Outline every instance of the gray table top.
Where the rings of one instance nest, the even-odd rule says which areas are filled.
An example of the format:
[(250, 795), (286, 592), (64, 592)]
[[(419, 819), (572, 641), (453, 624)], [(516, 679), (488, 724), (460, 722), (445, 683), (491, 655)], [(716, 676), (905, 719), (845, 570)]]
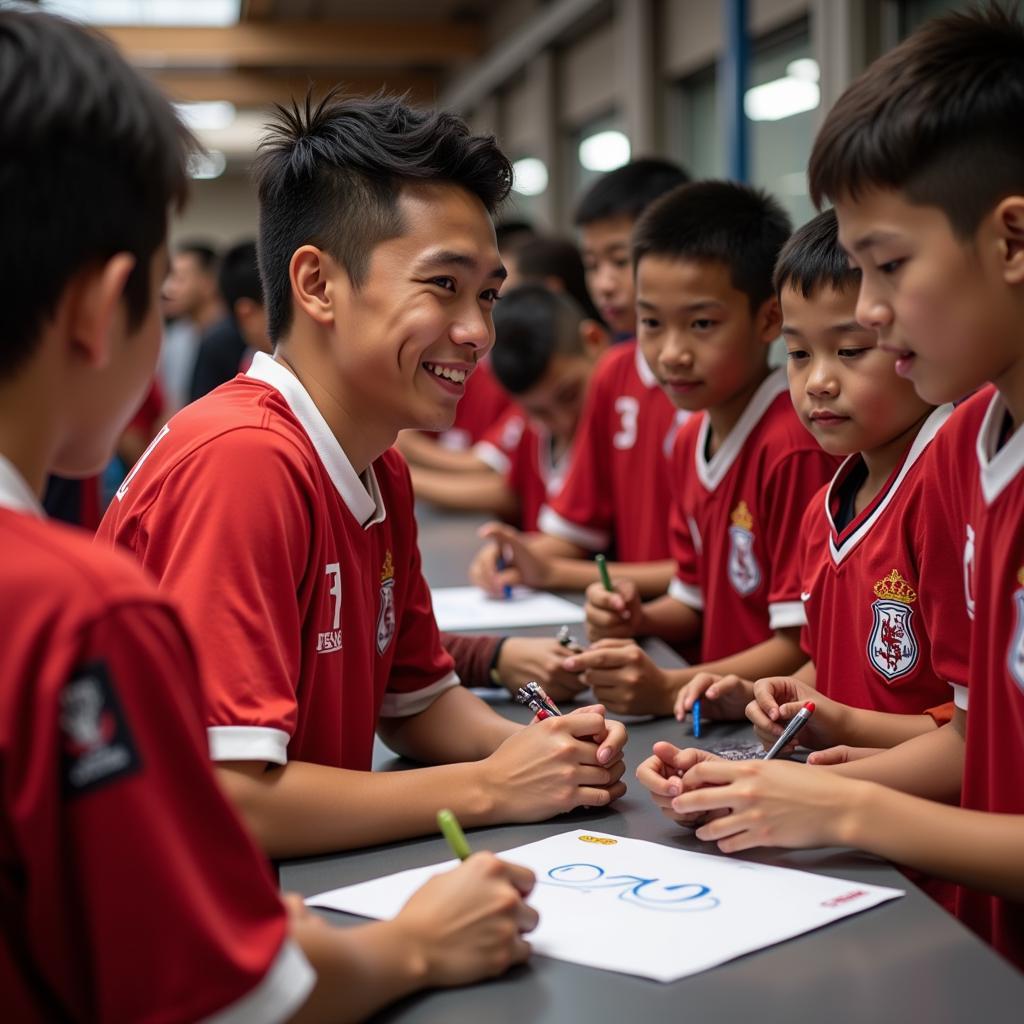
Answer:
[[(827, 1020), (832, 1024), (908, 1020), (938, 1022), (1021, 1020), (1024, 1015), (1024, 977), (883, 860), (849, 850), (757, 851), (748, 859), (907, 890), (905, 897), (670, 985), (537, 956), (499, 980), (465, 988), (421, 993), (380, 1014), (376, 1020), (451, 1024), (489, 1022), (583, 1022), (673, 1020), (728, 1022), (752, 1019), (760, 1023)], [(544, 823), (478, 829), (468, 833), (472, 847), (498, 852), (572, 829), (587, 828), (705, 853), (715, 849), (663, 818), (635, 783), (613, 808), (575, 812)], [(286, 862), (279, 868), (282, 888), (306, 895), (450, 858), (442, 838), (428, 837), (360, 851)], [(427, 577), (437, 586), (461, 583), (474, 546), (475, 519), (421, 513), (421, 545)], [(751, 738), (744, 725), (710, 724), (700, 742), (691, 740), (687, 729), (669, 720), (631, 722), (627, 782), (656, 739), (713, 747)], [(379, 746), (375, 766), (388, 771), (408, 767)], [(345, 927), (361, 922), (351, 915), (320, 911), (332, 923)], [(675, 656), (661, 644), (650, 650), (658, 662), (669, 665)], [(504, 714), (525, 720), (526, 711), (511, 703), (497, 706)]]

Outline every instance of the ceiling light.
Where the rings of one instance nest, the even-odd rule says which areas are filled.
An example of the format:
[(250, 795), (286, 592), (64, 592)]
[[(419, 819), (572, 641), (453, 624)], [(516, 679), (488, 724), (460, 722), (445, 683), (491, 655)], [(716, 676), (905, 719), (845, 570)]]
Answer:
[(196, 152), (191, 155), (188, 162), (189, 175), (194, 179), (203, 180), (219, 178), (225, 170), (227, 161), (224, 152), (214, 149), (203, 152)]
[(40, 5), (50, 12), (92, 25), (203, 26), (219, 27), (238, 24), (241, 0), (40, 0)]
[(518, 193), (525, 196), (535, 196), (543, 194), (547, 188), (549, 180), (547, 167), (542, 160), (532, 157), (527, 157), (515, 161), (513, 165), (513, 189)]
[(615, 130), (599, 132), (584, 139), (579, 144), (578, 155), (580, 163), (587, 170), (598, 172), (608, 172), (629, 163), (631, 153), (629, 139), (623, 132)]
[(817, 82), (788, 76), (750, 88), (744, 95), (744, 109), (747, 117), (753, 121), (776, 121), (818, 108), (820, 101), (820, 89)]
[(227, 101), (206, 101), (202, 102), (174, 103), (175, 108), (182, 122), (193, 132), (215, 130), (222, 130), (230, 126), (235, 121), (236, 109), (234, 105)]

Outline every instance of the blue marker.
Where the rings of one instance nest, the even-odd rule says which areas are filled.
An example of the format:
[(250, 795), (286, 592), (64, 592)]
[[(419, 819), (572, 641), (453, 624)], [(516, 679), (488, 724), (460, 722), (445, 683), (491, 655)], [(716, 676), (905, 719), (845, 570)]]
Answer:
[(694, 738), (700, 738), (701, 734), (701, 702), (698, 698), (694, 703), (692, 709), (692, 734)]
[[(508, 567), (505, 559), (502, 555), (500, 545), (496, 563), (497, 572), (502, 572)], [(502, 596), (504, 600), (508, 600), (512, 598), (512, 586), (506, 583), (502, 588)]]

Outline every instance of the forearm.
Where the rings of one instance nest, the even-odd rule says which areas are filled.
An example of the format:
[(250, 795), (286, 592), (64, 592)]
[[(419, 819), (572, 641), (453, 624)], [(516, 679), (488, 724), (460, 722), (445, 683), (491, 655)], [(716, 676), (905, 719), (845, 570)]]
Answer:
[[(595, 562), (587, 552), (577, 555), (549, 557), (549, 589), (581, 591), (601, 578)], [(606, 563), (611, 578), (628, 578), (634, 581), (642, 597), (657, 597), (665, 593), (674, 570), (674, 564), (670, 559), (657, 562), (641, 563)]]
[(807, 660), (802, 666), (793, 673), (794, 677), (806, 683), (811, 686), (816, 686), (816, 667), (813, 661)]
[(639, 619), (635, 626), (635, 636), (654, 636), (676, 645), (686, 643), (699, 636), (702, 624), (702, 617), (699, 612), (671, 596), (662, 593), (662, 595), (642, 605)]
[(832, 744), (844, 744), (855, 747), (892, 748), (915, 738), (935, 731), (939, 727), (934, 719), (926, 714), (897, 714), (880, 712), (861, 708), (843, 707), (832, 738)]
[(411, 476), (416, 496), (444, 508), (457, 510), (487, 512), (505, 518), (513, 518), (518, 506), (518, 499), (500, 475), (485, 467), (481, 471), (455, 473), (422, 467), (411, 467)]
[(751, 681), (770, 676), (786, 676), (796, 671), (804, 665), (806, 657), (789, 631), (779, 631), (767, 640), (728, 657), (686, 669), (690, 676), (703, 672), (725, 675), (732, 674)]
[[(872, 852), (899, 863), (1017, 901), (1024, 900), (1024, 816), (987, 813), (943, 805), (878, 785), (867, 785), (859, 788), (841, 838), (845, 844)], [(883, 754), (868, 761), (881, 760)]]
[(427, 709), (415, 715), (403, 718), (381, 718), (378, 724), (378, 735), (395, 753), (423, 764), (450, 764), (480, 760), (490, 755), (506, 739), (523, 727), (498, 714), (487, 704), (463, 688), (450, 688), (443, 693)]
[(436, 811), (443, 806), (450, 807), (466, 826), (488, 824), (494, 820), (496, 801), (485, 785), (479, 765), (472, 763), (388, 772), (353, 771), (293, 760), (284, 766), (268, 767), (226, 763), (217, 766), (218, 779), (260, 846), (271, 859), (307, 856), (386, 843), (436, 832)]
[(933, 730), (874, 756), (839, 765), (818, 767), (813, 770), (833, 773), (843, 777), (873, 782), (902, 792), (934, 801), (953, 803), (959, 802), (963, 771), (964, 747), (963, 736), (955, 719), (952, 723)]
[(345, 1023), (365, 1020), (381, 1008), (418, 990), (426, 984), (426, 961), (399, 921), (376, 922), (351, 929), (333, 928), (319, 918), (293, 923), (292, 935), (318, 973), (317, 983), (311, 996), (292, 1020), (297, 1024)]
[(436, 441), (414, 430), (405, 430), (400, 432), (395, 445), (410, 465), (420, 466), (448, 472), (474, 472), (490, 468), (470, 450), (456, 450), (445, 447)]

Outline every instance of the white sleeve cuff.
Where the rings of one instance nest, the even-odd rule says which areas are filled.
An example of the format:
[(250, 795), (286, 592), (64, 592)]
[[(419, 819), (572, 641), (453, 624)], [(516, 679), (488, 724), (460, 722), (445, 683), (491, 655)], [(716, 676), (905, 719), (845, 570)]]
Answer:
[(589, 551), (597, 552), (606, 550), (610, 543), (610, 537), (608, 533), (581, 526), (558, 515), (550, 506), (544, 505), (541, 509), (538, 519), (538, 528), (540, 532), (566, 540)]
[(210, 756), (213, 761), (260, 761), (283, 765), (288, 761), (287, 748), (290, 737), (284, 730), (268, 727), (236, 726), (212, 726), (207, 728)]
[(806, 625), (806, 616), (802, 601), (796, 601), (769, 603), (769, 625), (772, 630), (785, 628), (800, 627)]
[(318, 976), (299, 947), (290, 939), (286, 938), (268, 971), (252, 990), (228, 1007), (205, 1019), (205, 1024), (274, 1024), (291, 1018), (307, 999)]
[(968, 710), (968, 689), (966, 686), (950, 683), (953, 690), (954, 703), (955, 707), (964, 711)]
[(699, 587), (685, 583), (677, 576), (673, 576), (669, 584), (667, 594), (674, 599), (698, 611), (703, 611), (704, 605), (702, 593)]
[(394, 718), (407, 717), (420, 713), (428, 707), (446, 690), (460, 686), (460, 679), (454, 671), (426, 687), (408, 693), (392, 692), (385, 692), (380, 711), (380, 717)]
[(502, 476), (508, 476), (511, 463), (507, 455), (499, 448), (490, 442), (482, 441), (475, 444), (472, 449), (473, 454), (490, 468)]

